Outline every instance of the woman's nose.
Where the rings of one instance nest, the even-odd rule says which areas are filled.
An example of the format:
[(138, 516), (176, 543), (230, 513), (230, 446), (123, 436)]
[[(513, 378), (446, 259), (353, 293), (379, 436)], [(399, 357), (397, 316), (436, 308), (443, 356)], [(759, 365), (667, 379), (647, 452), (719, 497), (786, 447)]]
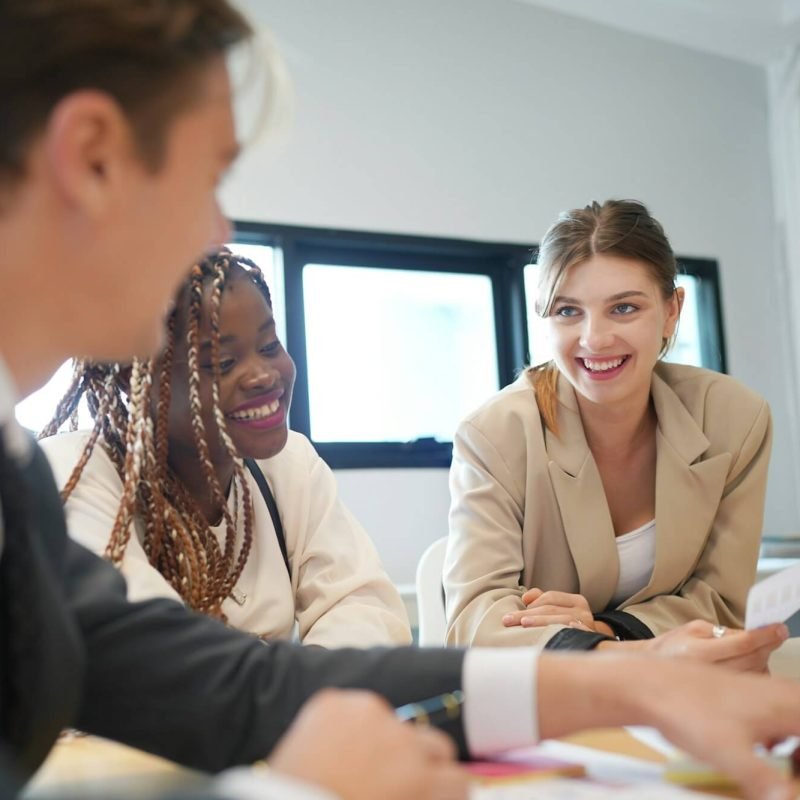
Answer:
[(611, 321), (602, 316), (599, 317), (595, 316), (587, 315), (582, 326), (580, 343), (582, 347), (592, 352), (599, 352), (608, 347), (614, 342), (614, 334)]
[(245, 388), (252, 389), (259, 389), (257, 388), (269, 389), (273, 388), (278, 382), (280, 378), (278, 371), (261, 362), (248, 367), (242, 378), (242, 382)]

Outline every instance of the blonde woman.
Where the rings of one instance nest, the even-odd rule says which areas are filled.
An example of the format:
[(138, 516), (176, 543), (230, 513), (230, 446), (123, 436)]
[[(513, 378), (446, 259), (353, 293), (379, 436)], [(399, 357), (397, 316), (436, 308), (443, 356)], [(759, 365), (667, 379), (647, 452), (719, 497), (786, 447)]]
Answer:
[[(762, 398), (730, 377), (712, 371), (662, 362), (678, 324), (684, 291), (676, 285), (676, 261), (664, 231), (640, 202), (613, 200), (564, 213), (545, 235), (539, 254), (540, 283), (536, 311), (547, 320), (554, 353), (553, 361), (530, 369), (464, 421), (455, 436), (451, 481), (452, 501), (445, 578), (450, 643), (491, 645), (538, 644), (551, 648), (635, 647), (687, 652), (747, 668), (763, 669), (769, 650), (750, 651), (746, 634), (729, 631), (743, 625), (746, 594), (754, 579), (760, 539), (771, 434), (769, 409)], [(733, 656), (713, 641), (727, 634), (742, 649)]]

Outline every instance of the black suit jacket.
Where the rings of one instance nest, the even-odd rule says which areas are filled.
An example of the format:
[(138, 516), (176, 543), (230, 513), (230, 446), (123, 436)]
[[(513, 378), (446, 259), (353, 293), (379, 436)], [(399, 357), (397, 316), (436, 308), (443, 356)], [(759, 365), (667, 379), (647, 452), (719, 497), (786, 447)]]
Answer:
[[(128, 603), (123, 579), (113, 567), (67, 537), (61, 503), (47, 461), (37, 446), (32, 460), (19, 469), (33, 540), (33, 564), (28, 578), (40, 601), (30, 623), (39, 627), (36, 687), (24, 716), (33, 722), (22, 742), (11, 743), (7, 725), (1, 742), (23, 775), (33, 770), (43, 759), (61, 727), (69, 726), (114, 739), (200, 769), (213, 771), (265, 757), (288, 726), (303, 702), (322, 686), (356, 687), (374, 690), (397, 705), (461, 688), (463, 653), (457, 650), (424, 650), (413, 648), (331, 651), (278, 642), (268, 645), (168, 600)], [(0, 630), (0, 683), (8, 675), (14, 650), (9, 630)], [(466, 749), (459, 720), (448, 729), (464, 754)], [(0, 583), (6, 580), (4, 557), (0, 558)], [(0, 584), (0, 603), (7, 603), (6, 592)], [(5, 527), (7, 541), (16, 531)], [(6, 710), (0, 705), (0, 723)]]

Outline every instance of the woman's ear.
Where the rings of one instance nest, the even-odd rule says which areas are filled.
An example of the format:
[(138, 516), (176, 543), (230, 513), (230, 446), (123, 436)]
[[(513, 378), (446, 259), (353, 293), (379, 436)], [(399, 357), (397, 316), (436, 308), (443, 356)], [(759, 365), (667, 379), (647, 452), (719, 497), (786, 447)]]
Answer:
[(685, 297), (685, 291), (683, 287), (676, 287), (671, 295), (665, 302), (665, 318), (663, 334), (663, 338), (670, 339), (674, 334), (680, 315)]
[(680, 286), (676, 286), (673, 295), (677, 300), (678, 304), (678, 316), (681, 313), (683, 306), (685, 298), (685, 289)]

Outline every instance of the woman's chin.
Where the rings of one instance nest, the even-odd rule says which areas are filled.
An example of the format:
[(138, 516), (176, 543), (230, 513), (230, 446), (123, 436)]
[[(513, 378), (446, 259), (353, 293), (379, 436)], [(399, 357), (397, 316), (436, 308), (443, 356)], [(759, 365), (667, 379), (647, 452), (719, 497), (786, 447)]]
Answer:
[(234, 442), (240, 456), (245, 459), (264, 460), (274, 457), (284, 449), (288, 438), (288, 431), (285, 425), (277, 429), (273, 429), (258, 436), (248, 436), (245, 441), (243, 437), (239, 437), (239, 441)]

